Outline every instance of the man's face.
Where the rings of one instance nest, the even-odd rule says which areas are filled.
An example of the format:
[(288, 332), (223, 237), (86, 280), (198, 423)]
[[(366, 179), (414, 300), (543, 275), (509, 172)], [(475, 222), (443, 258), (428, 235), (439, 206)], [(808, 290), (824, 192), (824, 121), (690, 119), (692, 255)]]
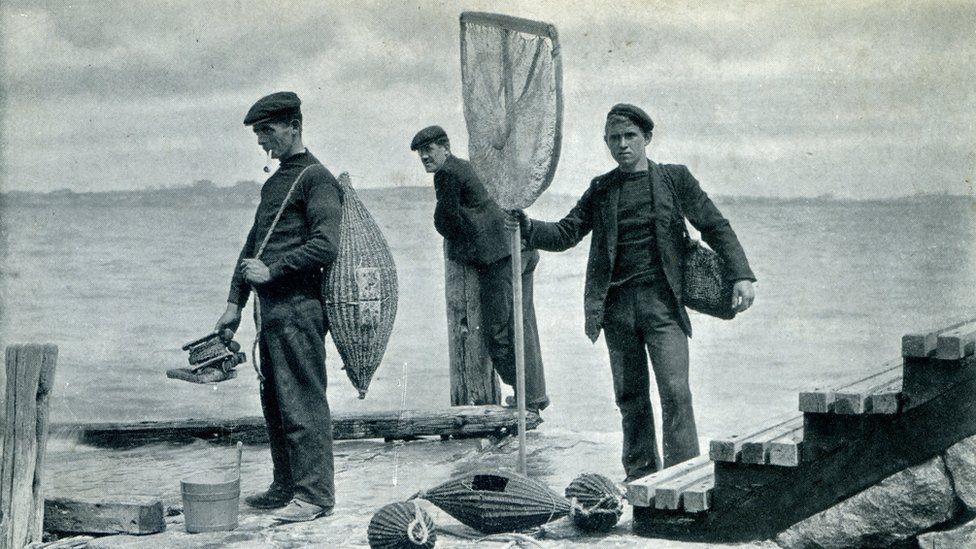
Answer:
[(270, 153), (271, 157), (280, 159), (284, 155), (290, 152), (298, 135), (298, 130), (291, 124), (284, 122), (270, 122), (262, 122), (254, 125), (253, 130), (258, 139), (258, 143), (265, 151)]
[(630, 171), (646, 157), (646, 148), (650, 141), (649, 137), (637, 126), (629, 120), (612, 120), (607, 122), (605, 129), (605, 141), (612, 156), (622, 171)]
[(450, 155), (449, 148), (434, 142), (432, 142), (420, 147), (417, 151), (420, 159), (427, 173), (434, 173), (440, 169)]

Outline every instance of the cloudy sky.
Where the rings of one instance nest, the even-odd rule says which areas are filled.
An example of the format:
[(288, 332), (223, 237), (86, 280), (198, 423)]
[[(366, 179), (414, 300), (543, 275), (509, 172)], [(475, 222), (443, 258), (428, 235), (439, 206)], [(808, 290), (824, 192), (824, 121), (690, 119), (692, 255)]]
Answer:
[(551, 191), (578, 195), (592, 176), (613, 166), (601, 140), (603, 116), (611, 104), (623, 101), (642, 105), (658, 123), (649, 155), (655, 160), (688, 164), (710, 193), (734, 195), (880, 197), (926, 192), (972, 193), (976, 162), (976, 4), (970, 1), (884, 2), (686, 2), (522, 1), (271, 2), (227, 1), (84, 2), (7, 0), (2, 6), (3, 82), (2, 190), (112, 190), (181, 185), (205, 178), (226, 186), (245, 179), (263, 180), (264, 155), (240, 120), (253, 101), (271, 91), (289, 88), (304, 100), (306, 145), (333, 171), (350, 171), (360, 186), (428, 185), (430, 180), (407, 146), (416, 129), (435, 122), (446, 128), (462, 156), (467, 151), (460, 90), (458, 14), (466, 10), (493, 11), (552, 22), (560, 32), (564, 65), (565, 133), (561, 159)]

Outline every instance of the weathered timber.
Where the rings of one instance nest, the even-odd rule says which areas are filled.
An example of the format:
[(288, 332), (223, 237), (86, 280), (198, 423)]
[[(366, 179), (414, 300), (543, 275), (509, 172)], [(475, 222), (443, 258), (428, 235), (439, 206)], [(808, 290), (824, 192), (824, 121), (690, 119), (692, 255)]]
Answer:
[(710, 467), (711, 462), (707, 456), (699, 456), (667, 468), (650, 475), (626, 484), (626, 499), (634, 506), (654, 506), (657, 487), (669, 481), (685, 477), (689, 473)]
[(799, 410), (803, 412), (818, 413), (867, 413), (871, 395), (888, 388), (891, 382), (901, 378), (902, 359), (898, 358), (886, 362), (879, 371), (854, 381), (846, 382), (836, 386), (805, 391), (799, 394)]
[(780, 445), (780, 453), (784, 452), (782, 447), (789, 441), (793, 441), (798, 437), (802, 441), (803, 425), (803, 415), (796, 416), (772, 429), (765, 431), (756, 437), (746, 441), (742, 445), (740, 459), (743, 463), (765, 464), (770, 462), (770, 454), (773, 442), (778, 441)]
[(663, 482), (655, 488), (654, 503), (655, 508), (675, 510), (681, 509), (686, 497), (686, 492), (695, 487), (700, 493), (702, 484), (709, 482), (714, 486), (714, 473), (711, 461), (704, 465), (680, 477)]
[(445, 286), (448, 332), (449, 365), (451, 389), (451, 406), (500, 404), (501, 400), (501, 388), (500, 381), (494, 371), (482, 334), (478, 275), (474, 269), (447, 258), (445, 241)]
[(711, 509), (700, 516), (659, 511), (648, 507), (634, 507), (634, 531), (642, 535), (714, 542), (741, 542), (769, 538), (791, 525), (856, 493), (907, 467), (921, 463), (944, 451), (957, 442), (976, 433), (976, 378), (970, 378), (948, 388), (924, 403), (899, 414), (886, 416), (875, 415), (845, 416), (829, 414), (809, 414), (840, 423), (861, 424), (861, 433), (812, 461), (804, 461), (797, 467), (773, 467), (736, 463), (716, 463)]
[(948, 326), (944, 326), (923, 331), (914, 332), (906, 334), (902, 337), (902, 356), (906, 357), (923, 358), (935, 353), (938, 347), (938, 337), (940, 333), (946, 332), (967, 324), (973, 323), (976, 319), (967, 319), (952, 324)]
[(44, 509), (42, 476), (48, 431), (49, 394), (53, 387), (58, 351), (57, 346), (28, 344), (6, 347), (5, 420), (3, 454), (0, 463), (0, 547), (22, 547), (31, 543), (42, 541)]
[(918, 406), (939, 395), (948, 388), (976, 376), (976, 361), (972, 355), (961, 360), (944, 360), (932, 358), (905, 358), (904, 372), (902, 386), (901, 405), (903, 409), (910, 409)]
[(132, 497), (118, 500), (79, 500), (64, 498), (50, 498), (45, 501), (44, 531), (51, 532), (98, 534), (150, 534), (165, 531), (164, 509), (161, 500), (148, 497)]
[(720, 439), (711, 439), (709, 446), (709, 456), (712, 461), (734, 462), (740, 459), (743, 445), (748, 442), (762, 439), (767, 435), (780, 429), (785, 425), (796, 420), (798, 416), (794, 413), (779, 416), (773, 420), (773, 424), (751, 433), (732, 435), (728, 437)]
[(715, 482), (713, 470), (710, 475), (703, 478), (698, 482), (684, 488), (681, 495), (681, 502), (683, 509), (686, 513), (700, 513), (708, 510), (711, 505), (711, 498)]
[(936, 357), (941, 360), (958, 360), (972, 354), (976, 351), (976, 321), (949, 331), (938, 334)]
[(899, 376), (893, 379), (886, 385), (880, 387), (873, 392), (868, 397), (868, 413), (875, 414), (894, 414), (899, 412), (901, 404), (901, 398), (903, 386), (903, 376)]
[[(357, 414), (340, 412), (332, 415), (333, 435), (335, 440), (370, 439), (399, 440), (427, 436), (473, 437), (515, 432), (518, 423), (516, 410), (499, 406), (466, 406), (432, 410), (416, 410), (369, 412)], [(212, 440), (234, 439), (253, 444), (262, 444), (268, 441), (264, 419), (259, 416), (236, 419), (193, 419), (155, 422), (64, 424), (52, 426), (53, 431), (63, 437), (76, 437), (82, 443), (106, 447), (132, 447), (158, 442), (191, 440), (197, 438)], [(528, 411), (526, 419), (527, 429), (534, 429), (542, 422), (538, 415)]]

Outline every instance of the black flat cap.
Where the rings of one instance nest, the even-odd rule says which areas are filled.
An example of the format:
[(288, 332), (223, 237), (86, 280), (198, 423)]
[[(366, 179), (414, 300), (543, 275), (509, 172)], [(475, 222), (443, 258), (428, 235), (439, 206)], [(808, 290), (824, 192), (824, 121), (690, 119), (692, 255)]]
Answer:
[(256, 124), (271, 119), (290, 117), (301, 118), (301, 113), (300, 108), (301, 102), (299, 98), (295, 93), (288, 91), (276, 92), (261, 98), (250, 108), (245, 117), (243, 123), (247, 126)]
[(446, 132), (439, 126), (433, 125), (422, 129), (412, 139), (410, 147), (412, 152), (419, 149), (432, 141), (447, 137)]
[(613, 106), (606, 117), (615, 116), (621, 116), (628, 119), (644, 132), (652, 132), (654, 124), (650, 116), (640, 108), (630, 104), (619, 103)]

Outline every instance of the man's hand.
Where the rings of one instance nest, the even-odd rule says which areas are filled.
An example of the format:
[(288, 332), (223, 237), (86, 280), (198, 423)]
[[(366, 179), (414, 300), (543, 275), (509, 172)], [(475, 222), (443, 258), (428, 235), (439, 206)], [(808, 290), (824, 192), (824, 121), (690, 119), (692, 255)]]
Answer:
[(240, 266), (245, 279), (249, 283), (253, 285), (258, 285), (263, 284), (269, 281), (271, 277), (269, 268), (260, 260), (251, 258), (242, 260)]
[(239, 305), (232, 303), (228, 303), (225, 311), (218, 320), (215, 326), (215, 331), (220, 331), (227, 329), (235, 333), (241, 321), (241, 309)]
[(506, 210), (506, 217), (504, 223), (507, 230), (511, 232), (514, 232), (516, 228), (520, 228), (522, 236), (524, 237), (530, 229), (531, 221), (525, 214), (523, 210), (519, 209), (512, 210)]
[(739, 280), (734, 283), (732, 295), (732, 308), (738, 313), (745, 311), (750, 307), (755, 299), (755, 292), (753, 286), (752, 281), (748, 280)]

